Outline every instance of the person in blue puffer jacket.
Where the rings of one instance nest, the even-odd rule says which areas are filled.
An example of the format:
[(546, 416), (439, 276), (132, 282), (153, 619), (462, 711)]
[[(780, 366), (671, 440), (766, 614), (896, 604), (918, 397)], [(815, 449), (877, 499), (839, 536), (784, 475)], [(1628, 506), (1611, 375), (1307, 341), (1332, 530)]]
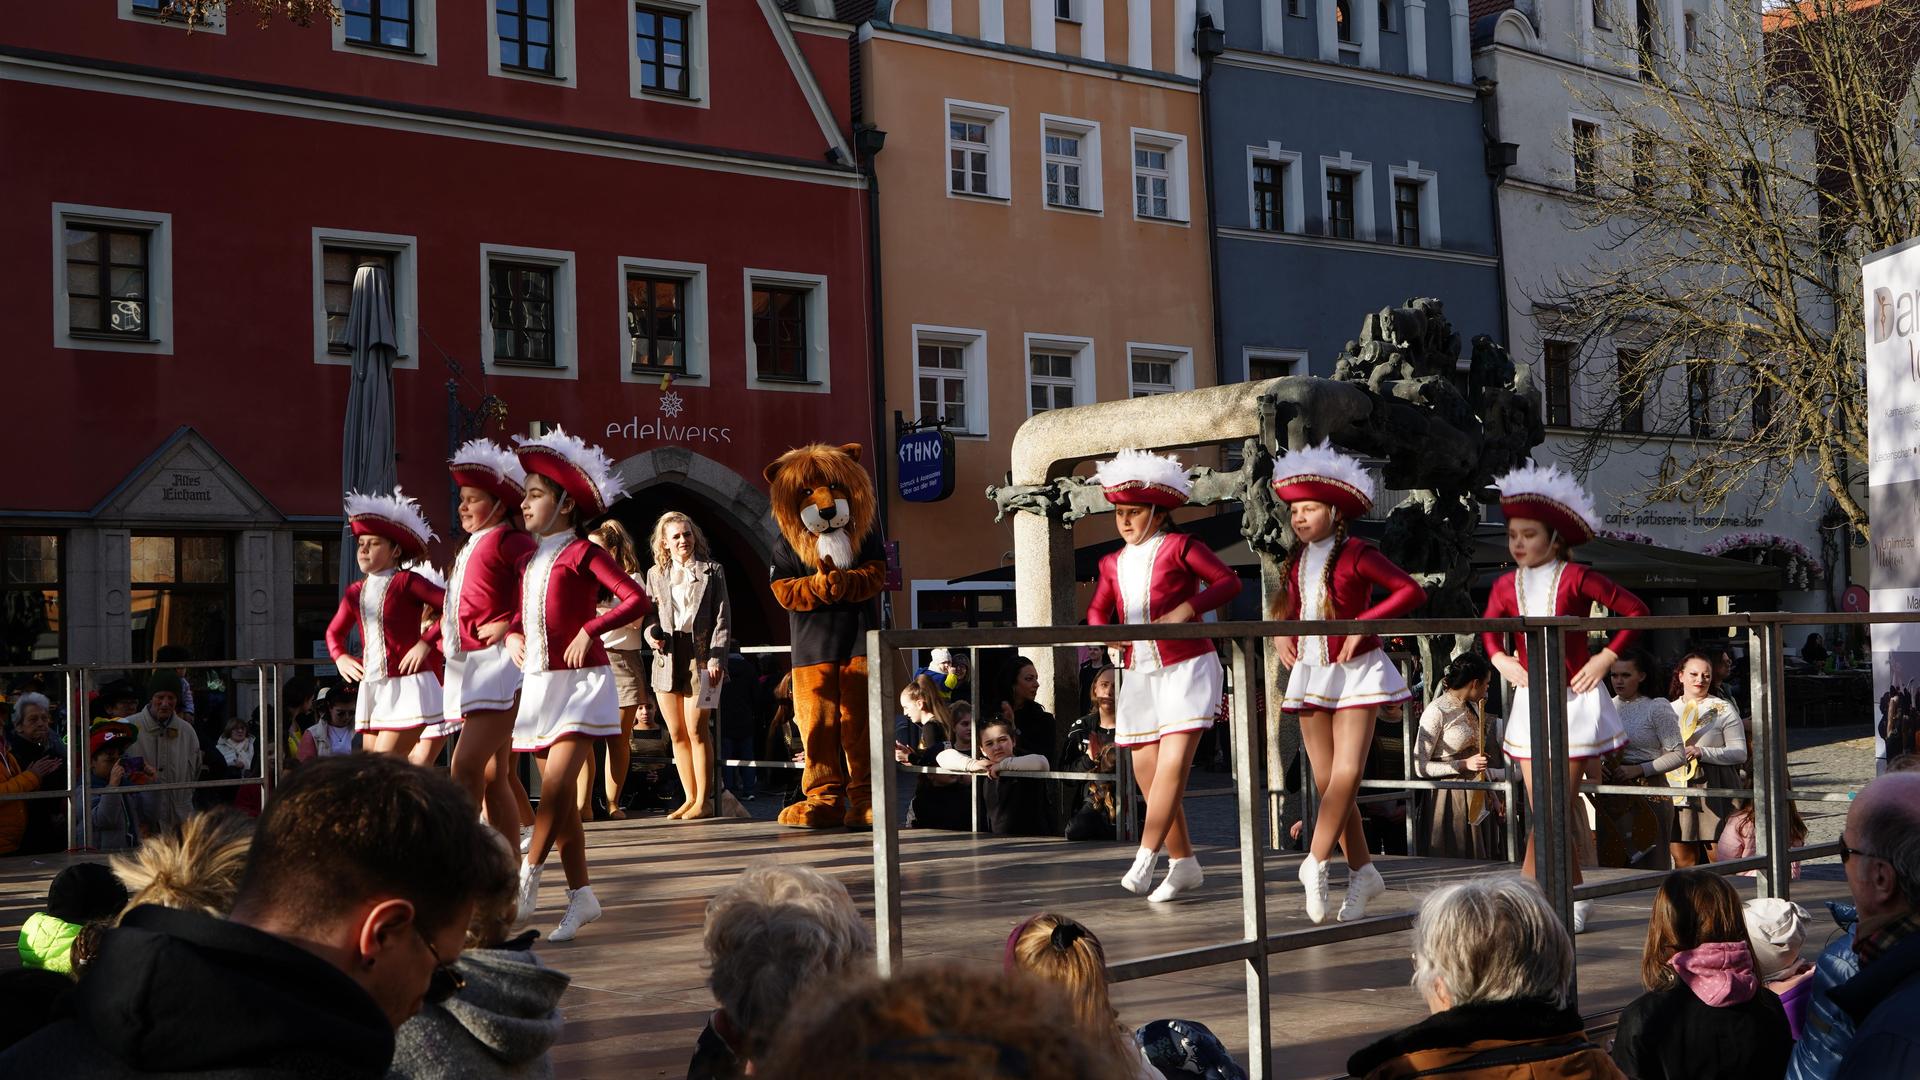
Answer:
[(1831, 1000), (1830, 992), (1854, 977), (1860, 970), (1859, 961), (1852, 948), (1857, 912), (1851, 903), (1829, 901), (1826, 905), (1840, 932), (1816, 960), (1814, 978), (1800, 1040), (1796, 1044), (1786, 1077), (1790, 1080), (1828, 1080), (1835, 1075), (1854, 1035), (1855, 1025), (1851, 1016)]

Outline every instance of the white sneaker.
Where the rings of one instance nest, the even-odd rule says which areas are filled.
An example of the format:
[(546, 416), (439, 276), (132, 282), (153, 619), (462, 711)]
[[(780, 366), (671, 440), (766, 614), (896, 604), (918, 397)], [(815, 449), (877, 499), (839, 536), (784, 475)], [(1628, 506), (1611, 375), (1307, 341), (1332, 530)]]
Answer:
[(559, 924), (547, 939), (553, 942), (565, 942), (573, 939), (581, 927), (600, 918), (604, 911), (594, 895), (591, 886), (587, 885), (575, 890), (568, 890), (568, 907)]
[(1576, 935), (1586, 932), (1590, 913), (1594, 901), (1575, 901), (1572, 908), (1573, 924), (1573, 931)]
[(1384, 880), (1374, 863), (1370, 863), (1359, 870), (1350, 873), (1345, 896), (1336, 916), (1337, 921), (1344, 922), (1357, 920), (1363, 917), (1369, 901), (1383, 893), (1386, 888)]
[(520, 839), (519, 850), (522, 855), (527, 854), (530, 850), (532, 839), (533, 830), (531, 826), (523, 826), (520, 831)]
[(531, 920), (537, 908), (539, 884), (543, 867), (522, 862), (520, 873), (520, 884), (515, 924), (519, 925)]
[(1196, 856), (1170, 859), (1168, 874), (1159, 887), (1154, 890), (1149, 897), (1151, 903), (1165, 903), (1199, 887), (1203, 881), (1203, 874)]
[(1315, 924), (1323, 923), (1327, 915), (1327, 905), (1330, 883), (1330, 868), (1309, 854), (1300, 864), (1298, 876), (1305, 889), (1305, 907), (1308, 918)]
[(1122, 887), (1137, 895), (1146, 895), (1152, 887), (1158, 861), (1158, 853), (1141, 847), (1137, 852), (1131, 868), (1121, 879)]

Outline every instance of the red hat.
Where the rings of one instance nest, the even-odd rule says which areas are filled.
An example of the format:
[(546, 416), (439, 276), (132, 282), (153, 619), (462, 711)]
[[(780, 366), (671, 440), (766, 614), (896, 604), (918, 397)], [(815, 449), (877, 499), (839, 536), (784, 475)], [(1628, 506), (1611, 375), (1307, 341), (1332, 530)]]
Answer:
[(350, 491), (345, 498), (345, 511), (354, 536), (373, 535), (389, 539), (400, 547), (403, 557), (416, 560), (426, 558), (428, 545), (434, 539), (434, 535), (417, 501), (405, 495), (400, 487), (396, 486), (392, 495), (370, 495)]
[(525, 487), (525, 471), (514, 454), (489, 439), (478, 438), (461, 445), (448, 463), (455, 484), (484, 490), (503, 503), (516, 506), (523, 496)]
[(1103, 487), (1107, 500), (1113, 505), (1145, 505), (1171, 509), (1185, 505), (1190, 497), (1191, 481), (1183, 465), (1175, 457), (1129, 449), (1120, 451), (1113, 459), (1102, 463), (1095, 469), (1094, 480)]
[(89, 737), (88, 746), (89, 759), (111, 745), (117, 747), (123, 744), (130, 744), (138, 738), (129, 725), (117, 724), (98, 725)]
[(1276, 496), (1284, 502), (1312, 501), (1324, 503), (1335, 508), (1344, 520), (1360, 518), (1371, 509), (1375, 495), (1374, 480), (1357, 459), (1333, 449), (1329, 441), (1324, 440), (1319, 445), (1286, 452), (1275, 460), (1272, 484)]
[(1557, 467), (1530, 464), (1509, 472), (1493, 482), (1500, 494), (1503, 513), (1510, 520), (1537, 520), (1547, 526), (1569, 547), (1590, 541), (1599, 529), (1599, 515), (1591, 497), (1572, 476)]
[(612, 462), (600, 448), (589, 445), (557, 426), (552, 430), (533, 439), (514, 437), (518, 459), (528, 474), (538, 474), (553, 481), (572, 498), (584, 517), (598, 516), (626, 493), (624, 483), (614, 471)]

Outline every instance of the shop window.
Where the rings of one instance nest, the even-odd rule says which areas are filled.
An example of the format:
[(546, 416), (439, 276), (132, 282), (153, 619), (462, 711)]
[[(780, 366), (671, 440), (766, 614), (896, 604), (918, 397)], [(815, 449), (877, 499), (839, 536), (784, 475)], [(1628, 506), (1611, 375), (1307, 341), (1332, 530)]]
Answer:
[(293, 551), (294, 581), (293, 595), (294, 654), (299, 657), (325, 658), (325, 632), (338, 606), (341, 557), (341, 536), (336, 532), (295, 536)]
[(58, 534), (0, 531), (0, 664), (15, 665), (58, 662), (64, 655), (62, 608), (62, 538)]
[(216, 534), (134, 534), (130, 542), (132, 649), (133, 662), (152, 662), (161, 646), (182, 645), (193, 659), (228, 659), (232, 650), (233, 609), (231, 551), (228, 537)]

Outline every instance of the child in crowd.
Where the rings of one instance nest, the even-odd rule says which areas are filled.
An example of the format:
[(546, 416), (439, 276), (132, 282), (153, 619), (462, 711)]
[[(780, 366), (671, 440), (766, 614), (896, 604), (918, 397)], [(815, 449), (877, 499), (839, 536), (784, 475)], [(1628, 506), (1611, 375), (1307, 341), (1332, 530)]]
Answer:
[(30, 915), (21, 930), (18, 946), (22, 967), (44, 969), (62, 974), (73, 974), (71, 955), (73, 944), (86, 926), (115, 919), (128, 901), (128, 891), (108, 866), (98, 863), (77, 863), (67, 867), (54, 877), (48, 892), (46, 910)]
[[(1204, 880), (1189, 834), (1183, 802), (1188, 776), (1202, 733), (1212, 725), (1225, 679), (1213, 641), (1201, 637), (1158, 641), (1138, 640), (1119, 646), (1122, 675), (1117, 694), (1115, 744), (1131, 749), (1135, 775), (1149, 807), (1132, 865), (1120, 881), (1123, 888), (1163, 903), (1198, 888)], [(1193, 622), (1231, 601), (1241, 588), (1238, 577), (1205, 545), (1172, 528), (1171, 511), (1187, 503), (1192, 483), (1177, 458), (1127, 449), (1097, 467), (1093, 479), (1102, 486), (1124, 546), (1101, 560), (1098, 584), (1086, 616), (1090, 626)], [(1163, 844), (1171, 858), (1167, 875), (1158, 888), (1152, 887), (1159, 852)]]
[(1780, 997), (1759, 983), (1739, 893), (1718, 875), (1694, 869), (1669, 873), (1656, 894), (1642, 957), (1642, 980), (1648, 991), (1627, 1006), (1619, 1021), (1612, 1056), (1623, 1072), (1637, 1080), (1771, 1080), (1784, 1076), (1794, 1044)]
[[(407, 756), (425, 727), (442, 719), (441, 659), (435, 644), (439, 634), (438, 622), (428, 623), (423, 634), (423, 613), (442, 609), (445, 588), (430, 571), (410, 568), (426, 559), (433, 533), (419, 505), (396, 487), (390, 496), (348, 492), (344, 507), (356, 541), (356, 561), (365, 578), (348, 586), (326, 635), (330, 654), (344, 679), (361, 684), (354, 727), (361, 733), (371, 733), (373, 751)], [(348, 652), (348, 632), (358, 624), (363, 654), (357, 658)]]
[(935, 760), (944, 768), (983, 773), (990, 779), (980, 784), (981, 815), (994, 835), (1007, 836), (1051, 835), (1044, 782), (1035, 780), (1001, 780), (1002, 772), (1045, 771), (1050, 765), (1043, 755), (1016, 753), (1014, 725), (1003, 719), (992, 719), (981, 725), (979, 736), (980, 756), (974, 757), (958, 747), (941, 750)]
[(1808, 912), (1797, 904), (1781, 898), (1763, 897), (1746, 901), (1743, 910), (1749, 945), (1754, 954), (1756, 971), (1763, 985), (1780, 997), (1792, 1035), (1797, 1043), (1802, 1035), (1808, 1002), (1813, 988), (1814, 964), (1801, 958), (1800, 951), (1804, 941)]
[[(1318, 924), (1326, 919), (1333, 848), (1340, 846), (1348, 864), (1347, 889), (1336, 919), (1347, 922), (1364, 916), (1368, 902), (1385, 891), (1385, 882), (1370, 857), (1357, 797), (1381, 708), (1410, 698), (1404, 678), (1373, 635), (1312, 635), (1275, 639), (1280, 662), (1291, 669), (1281, 709), (1297, 715), (1321, 803), (1307, 857), (1299, 867), (1308, 918)], [(1372, 620), (1404, 617), (1425, 602), (1425, 590), (1368, 542), (1348, 536), (1349, 523), (1371, 509), (1376, 485), (1360, 462), (1323, 444), (1286, 453), (1274, 462), (1274, 494), (1289, 505), (1289, 521), (1296, 540), (1282, 571), (1284, 592), (1271, 599), (1272, 617), (1284, 620)], [(1388, 594), (1378, 603), (1371, 601), (1376, 588)]]

